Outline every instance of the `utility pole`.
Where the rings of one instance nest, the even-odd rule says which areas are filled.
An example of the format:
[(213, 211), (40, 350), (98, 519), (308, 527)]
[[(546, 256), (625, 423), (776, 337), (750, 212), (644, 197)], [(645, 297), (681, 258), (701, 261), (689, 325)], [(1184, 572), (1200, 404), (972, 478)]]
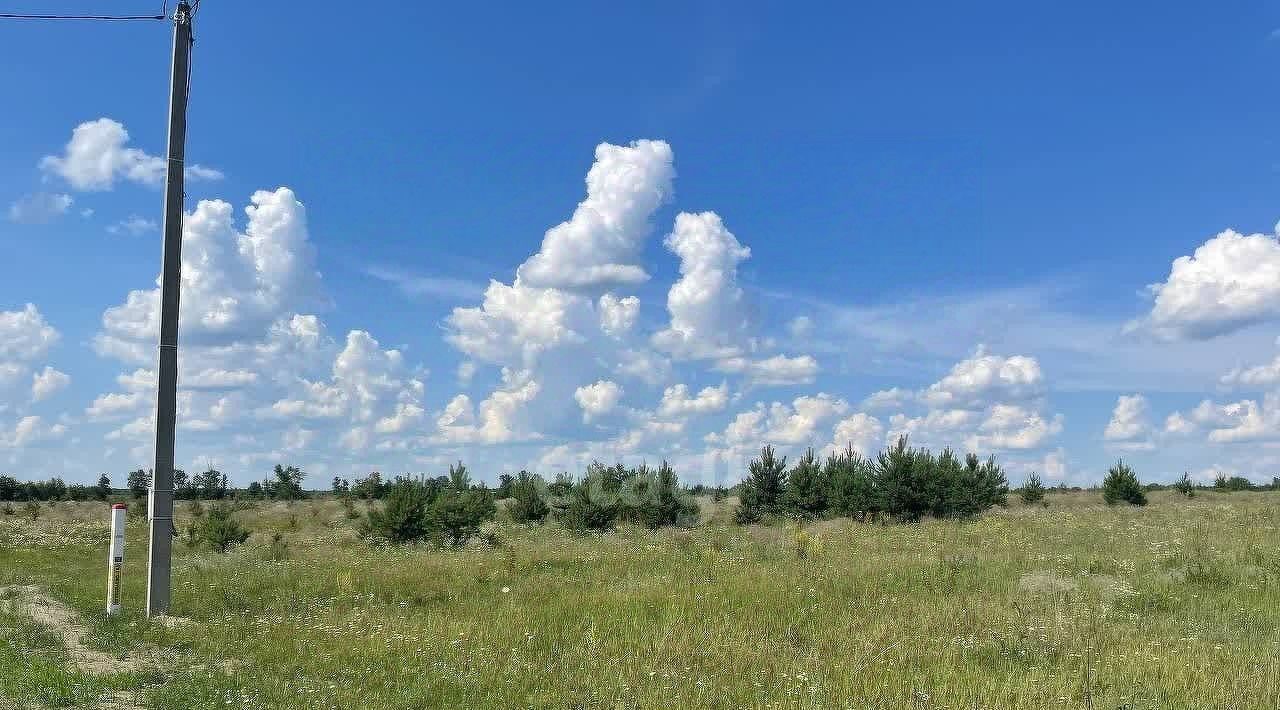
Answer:
[(148, 570), (147, 613), (148, 618), (167, 614), (170, 606), (173, 526), (173, 473), (175, 454), (178, 326), (181, 277), (181, 250), (183, 233), (184, 165), (189, 74), (192, 45), (192, 15), (190, 5), (184, 0), (177, 5), (173, 16), (174, 28), (163, 229), (161, 311), (158, 353), (158, 387), (157, 392), (155, 454), (151, 490), (149, 563)]

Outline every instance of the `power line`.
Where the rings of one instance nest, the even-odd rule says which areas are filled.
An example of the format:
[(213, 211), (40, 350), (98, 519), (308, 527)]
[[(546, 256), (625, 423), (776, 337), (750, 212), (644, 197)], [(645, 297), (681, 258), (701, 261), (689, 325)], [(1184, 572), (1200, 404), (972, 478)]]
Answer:
[(124, 21), (141, 20), (154, 21), (167, 19), (167, 0), (166, 0), (160, 14), (156, 15), (74, 15), (38, 14), (0, 13), (0, 19), (41, 20), (81, 20), (104, 21)]

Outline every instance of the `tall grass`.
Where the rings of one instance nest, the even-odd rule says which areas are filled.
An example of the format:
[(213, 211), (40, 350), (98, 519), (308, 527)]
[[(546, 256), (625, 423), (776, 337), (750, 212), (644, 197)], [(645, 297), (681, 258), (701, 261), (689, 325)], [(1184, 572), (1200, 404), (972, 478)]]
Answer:
[[(144, 598), (145, 525), (130, 524), (125, 581), (126, 616), (109, 624), (101, 620), (105, 512), (86, 504), (60, 504), (36, 521), (0, 517), (0, 585), (36, 583), (82, 612), (96, 630), (89, 641), (164, 648), (166, 660), (157, 672), (108, 679), (138, 692), (148, 708), (344, 708), (497, 707), (612, 708), (1271, 708), (1280, 706), (1280, 604), (1280, 495), (1261, 493), (1186, 498), (1172, 491), (1152, 493), (1147, 508), (1104, 506), (1097, 493), (1049, 493), (1051, 508), (1019, 503), (968, 522), (929, 519), (904, 526), (826, 520), (800, 529), (731, 525), (733, 501), (700, 500), (707, 523), (691, 530), (624, 525), (610, 533), (573, 533), (558, 526), (500, 523), (499, 547), (369, 546), (334, 499), (264, 504), (236, 515), (255, 535), (225, 555), (177, 546), (173, 612), (194, 622), (171, 627), (147, 624), (138, 614)], [(17, 653), (0, 653), (0, 678), (59, 677), (56, 697), (34, 696), (29, 684), (7, 680), (0, 688), (18, 708), (82, 697), (74, 687), (104, 682), (72, 673), (43, 641), (26, 649), (25, 634), (11, 634)], [(288, 542), (288, 559), (273, 560), (272, 544)]]

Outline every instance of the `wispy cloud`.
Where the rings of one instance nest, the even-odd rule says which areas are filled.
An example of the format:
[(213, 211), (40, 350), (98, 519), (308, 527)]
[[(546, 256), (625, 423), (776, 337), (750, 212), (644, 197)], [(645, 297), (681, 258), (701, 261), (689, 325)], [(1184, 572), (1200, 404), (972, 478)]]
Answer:
[(410, 273), (405, 271), (385, 266), (374, 265), (364, 268), (364, 273), (373, 278), (393, 285), (406, 296), (417, 298), (425, 297), (446, 300), (464, 300), (477, 298), (483, 294), (486, 284), (482, 282), (457, 277)]
[(115, 235), (126, 234), (133, 236), (137, 236), (149, 232), (154, 231), (158, 229), (158, 224), (154, 220), (150, 220), (137, 215), (131, 215), (131, 216), (107, 227), (106, 231), (111, 234)]
[(1199, 392), (1214, 387), (1229, 364), (1240, 360), (1252, 362), (1274, 354), (1274, 331), (1256, 327), (1204, 342), (1164, 343), (1124, 335), (1125, 315), (1094, 311), (1073, 311), (1064, 306), (1088, 284), (1064, 281), (978, 292), (917, 295), (883, 303), (866, 305), (833, 302), (803, 294), (774, 291), (759, 292), (766, 298), (788, 301), (823, 327), (816, 329), (811, 349), (845, 373), (892, 377), (925, 377), (944, 364), (962, 357), (980, 343), (999, 353), (1033, 355), (1040, 360), (1057, 389), (1083, 391)]
[(8, 212), (8, 220), (19, 223), (36, 224), (49, 222), (67, 212), (74, 202), (71, 196), (64, 194), (39, 192), (21, 197), (10, 205)]

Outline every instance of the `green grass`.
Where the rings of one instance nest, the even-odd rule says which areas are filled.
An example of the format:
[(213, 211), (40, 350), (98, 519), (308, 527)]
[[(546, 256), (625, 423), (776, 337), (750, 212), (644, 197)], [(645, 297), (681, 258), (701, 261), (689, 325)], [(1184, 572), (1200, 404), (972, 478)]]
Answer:
[[(195, 623), (170, 629), (144, 621), (145, 525), (129, 527), (123, 620), (102, 620), (105, 566), (105, 509), (63, 503), (34, 522), (0, 517), (0, 584), (36, 584), (81, 612), (92, 629), (89, 644), (163, 648), (171, 661), (155, 673), (91, 678), (73, 672), (48, 637), (21, 623), (0, 644), (0, 695), (25, 706), (73, 706), (110, 687), (138, 688), (148, 708), (374, 708), (1280, 708), (1280, 495), (1259, 493), (1203, 494), (1191, 500), (1156, 492), (1147, 508), (1106, 508), (1098, 495), (1049, 493), (1050, 508), (1014, 506), (976, 521), (885, 526), (828, 520), (805, 529), (724, 526), (724, 511), (706, 511), (702, 528), (653, 532), (629, 528), (601, 536), (578, 537), (559, 529), (501, 525), (502, 546), (443, 551), (425, 548), (372, 548), (358, 539), (335, 500), (267, 505), (237, 514), (255, 533), (248, 545), (224, 556), (176, 547), (173, 612)], [(284, 531), (290, 559), (272, 562), (268, 544), (273, 531)], [(38, 679), (54, 690), (42, 694), (11, 678)]]

